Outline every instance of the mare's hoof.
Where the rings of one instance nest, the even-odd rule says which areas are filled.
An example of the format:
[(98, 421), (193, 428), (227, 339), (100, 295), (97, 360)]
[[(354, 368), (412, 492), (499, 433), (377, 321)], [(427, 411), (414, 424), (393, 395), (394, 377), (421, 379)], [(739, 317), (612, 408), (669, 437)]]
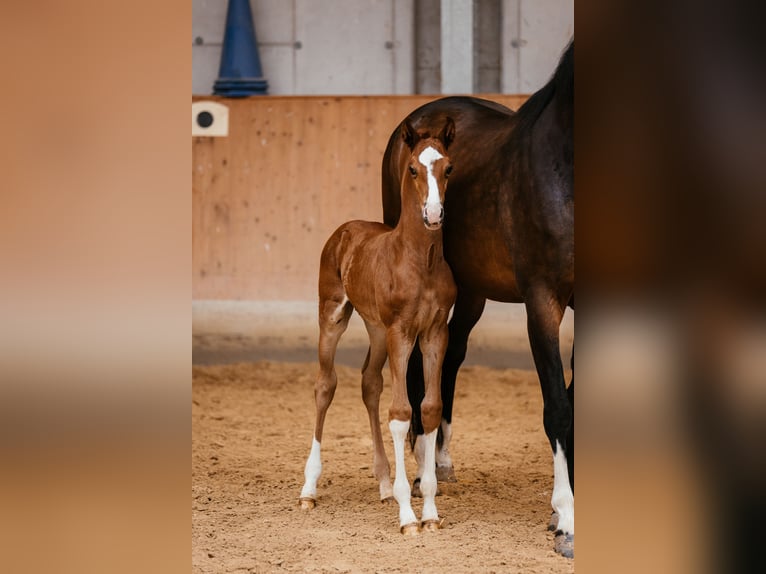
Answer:
[(554, 540), (554, 548), (556, 552), (567, 558), (574, 558), (574, 534), (566, 534), (561, 531), (557, 531)]
[(444, 521), (443, 517), (442, 519), (435, 519), (427, 520), (422, 522), (422, 529), (425, 531), (429, 531), (431, 532), (439, 530), (442, 528)]
[(417, 536), (420, 532), (420, 527), (418, 523), (411, 523), (400, 527), (400, 532), (405, 536)]
[(559, 517), (557, 512), (553, 511), (551, 514), (551, 516), (547, 529), (550, 531), (556, 531), (558, 527), (558, 523)]
[(307, 497), (301, 497), (299, 500), (299, 505), (302, 510), (310, 510), (316, 507), (316, 503), (315, 499)]
[(388, 496), (386, 497), (381, 499), (381, 504), (385, 504), (387, 505), (393, 503), (395, 499), (394, 498), (393, 496)]
[(457, 482), (453, 466), (438, 466), (437, 464), (436, 470), (437, 482)]

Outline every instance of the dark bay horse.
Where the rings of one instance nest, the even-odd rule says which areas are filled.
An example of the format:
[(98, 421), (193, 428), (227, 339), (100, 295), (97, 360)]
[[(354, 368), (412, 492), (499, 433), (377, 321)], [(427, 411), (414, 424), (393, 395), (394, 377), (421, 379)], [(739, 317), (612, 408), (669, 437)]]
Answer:
[[(456, 297), (456, 287), (443, 254), (442, 225), (447, 181), (453, 166), (446, 152), (455, 135), (454, 121), (447, 117), (441, 120), (438, 128), (428, 133), (416, 130), (406, 119), (398, 131), (402, 147), (394, 167), (398, 175), (397, 201), (402, 211), (395, 226), (365, 221), (351, 221), (340, 226), (327, 241), (321, 255), (319, 278), (319, 353), (320, 371), (315, 384), (316, 420), (312, 448), (305, 467), (305, 481), (300, 498), (301, 508), (308, 509), (315, 507), (317, 480), (321, 472), (321, 444), (324, 420), (338, 383), (333, 363), (336, 347), (354, 309), (362, 316), (369, 335), (370, 346), (362, 374), (363, 398), (368, 411), (374, 446), (373, 465), (383, 501), (394, 497), (399, 505), (400, 531), (409, 535), (417, 534), (421, 529), (434, 530), (442, 526), (435, 504), (437, 484), (435, 455), (438, 429), (442, 418), (441, 371), (448, 335), (447, 319)], [(417, 405), (419, 429), (423, 434), (421, 491), (423, 496), (422, 524), (418, 522), (411, 506), (411, 492), (405, 469), (405, 444), (413, 411), (408, 398), (406, 376), (409, 358), (417, 341), (423, 391)], [(395, 457), (395, 480), (392, 488), (389, 467), (382, 440), (379, 416), (379, 400), (383, 385), (382, 369), (388, 356), (392, 377), (392, 402), (389, 412), (389, 427), (393, 438)]]
[[(574, 170), (573, 166), (574, 46), (573, 40), (565, 51), (550, 81), (526, 101), (516, 113), (494, 102), (470, 97), (448, 97), (429, 103), (412, 112), (407, 119), (418, 130), (432, 130), (443, 123), (446, 116), (454, 119), (459, 139), (449, 151), (456, 170), (445, 205), (444, 250), (459, 291), (449, 327), (449, 341), (442, 372), (443, 413), (436, 460), (438, 480), (455, 480), (449, 451), (453, 400), (457, 372), (465, 357), (469, 335), (482, 313), (487, 299), (525, 304), (528, 318), (528, 334), (544, 402), (543, 422), (553, 453), (554, 465), (553, 514), (552, 529), (556, 529), (555, 548), (564, 555), (573, 555), (574, 515), (574, 426), (574, 383), (566, 387), (559, 346), (559, 326), (567, 306), (574, 308)], [(397, 128), (391, 136), (383, 159), (382, 192), (385, 224), (396, 225), (402, 210), (399, 198), (401, 157), (409, 154)], [(410, 401), (416, 406), (423, 394), (421, 358), (416, 351), (411, 357), (407, 376)], [(417, 457), (422, 425), (421, 414), (414, 407), (411, 439)]]

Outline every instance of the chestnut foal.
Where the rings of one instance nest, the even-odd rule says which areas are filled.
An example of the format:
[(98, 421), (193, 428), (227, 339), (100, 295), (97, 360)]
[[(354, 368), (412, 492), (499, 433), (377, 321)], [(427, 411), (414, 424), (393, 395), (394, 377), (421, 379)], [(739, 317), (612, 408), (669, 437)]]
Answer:
[[(438, 136), (417, 132), (406, 119), (402, 127), (402, 138), (411, 153), (402, 155), (401, 216), (395, 228), (374, 222), (352, 221), (341, 225), (327, 241), (322, 252), (319, 276), (319, 354), (320, 371), (315, 385), (316, 419), (313, 444), (305, 468), (305, 480), (300, 499), (301, 508), (310, 509), (315, 506), (317, 480), (321, 471), (320, 446), (326, 412), (333, 398), (337, 383), (334, 362), (336, 347), (354, 309), (362, 316), (369, 335), (370, 345), (362, 372), (363, 399), (368, 411), (374, 446), (374, 474), (379, 483), (381, 500), (386, 501), (394, 497), (399, 505), (400, 532), (408, 535), (417, 534), (421, 527), (411, 506), (411, 493), (404, 462), (406, 441), (412, 412), (407, 393), (406, 374), (409, 357), (418, 338), (423, 358), (425, 395), (421, 404), (425, 457), (420, 489), (424, 499), (421, 528), (428, 530), (439, 529), (440, 521), (434, 499), (436, 493), (435, 454), (437, 431), (441, 421), (441, 368), (448, 341), (447, 319), (456, 296), (456, 289), (451, 272), (443, 256), (442, 234), (443, 206), (447, 180), (452, 168), (446, 152), (455, 134), (453, 119), (448, 117)], [(382, 369), (388, 356), (392, 377), (392, 402), (389, 412), (389, 427), (393, 438), (395, 457), (395, 480), (392, 489), (389, 463), (383, 446), (379, 415), (379, 401), (383, 384)]]

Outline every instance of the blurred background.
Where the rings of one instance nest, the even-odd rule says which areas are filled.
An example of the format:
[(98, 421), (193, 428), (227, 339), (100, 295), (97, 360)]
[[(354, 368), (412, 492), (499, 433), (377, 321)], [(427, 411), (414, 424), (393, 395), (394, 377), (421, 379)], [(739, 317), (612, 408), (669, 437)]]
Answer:
[[(206, 5), (219, 7), (215, 33), (222, 42), (225, 3), (72, 0), (66, 3), (3, 3), (0, 7), (0, 59), (4, 72), (0, 250), (2, 479), (5, 504), (0, 529), (10, 572), (189, 572), (189, 418), (191, 361), (189, 301), (225, 301), (280, 300), (253, 274), (253, 293), (220, 294), (200, 280), (200, 269), (216, 269), (220, 246), (206, 255), (190, 242), (214, 237), (215, 226), (198, 224), (195, 140), (189, 145), (188, 100), (213, 100), (217, 55), (199, 68), (197, 52), (221, 50), (195, 16)], [(765, 305), (766, 92), (763, 2), (601, 0), (577, 5), (577, 106), (578, 439), (578, 569), (587, 572), (765, 572), (763, 551), (766, 471), (762, 442), (766, 418)], [(257, 16), (263, 5), (312, 6), (320, 2), (252, 2), (263, 74), (273, 98), (293, 96), (330, 102), (347, 97), (319, 84), (301, 95), (297, 59), (310, 55), (296, 21), (282, 37), (292, 80), (282, 82), (265, 45), (269, 31)], [(450, 88), (460, 92), (491, 89), (506, 97), (529, 94), (550, 72), (567, 35), (563, 32), (547, 63), (506, 80), (494, 71), (498, 88)], [(392, 79), (375, 95), (393, 99), (449, 93), (442, 86), (418, 88), (416, 50), (406, 76), (410, 91)], [(502, 2), (502, 31), (516, 29), (506, 5), (525, 11), (548, 2)], [(515, 49), (519, 70), (542, 39), (522, 36)], [(400, 60), (394, 32), (382, 33), (383, 47), (370, 30), (376, 49)], [(371, 175), (368, 208), (369, 218), (379, 218), (377, 182)], [(374, 137), (384, 141), (405, 110), (391, 111), (390, 126), (377, 128)], [(353, 21), (345, 12), (336, 16), (333, 31)], [(344, 62), (332, 81), (347, 86)], [(265, 229), (250, 242), (264, 252)], [(292, 173), (315, 171), (298, 163)], [(495, 70), (513, 68), (506, 59)]]
[[(547, 81), (574, 29), (574, 0), (417, 0), (250, 0), (260, 59), (270, 95), (361, 95), (483, 93), (530, 94)], [(196, 95), (211, 94), (219, 72), (225, 29), (227, 2), (220, 0), (192, 0), (192, 92)]]

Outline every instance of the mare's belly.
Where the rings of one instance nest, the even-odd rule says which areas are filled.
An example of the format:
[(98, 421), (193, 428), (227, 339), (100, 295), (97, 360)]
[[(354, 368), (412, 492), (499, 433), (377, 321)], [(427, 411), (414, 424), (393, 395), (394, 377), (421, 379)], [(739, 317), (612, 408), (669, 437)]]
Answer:
[(487, 230), (480, 230), (469, 231), (464, 228), (452, 236), (446, 250), (446, 258), (451, 267), (456, 284), (462, 290), (468, 290), (477, 295), (487, 299), (505, 302), (522, 302), (521, 296), (514, 271), (512, 258), (501, 235)]

